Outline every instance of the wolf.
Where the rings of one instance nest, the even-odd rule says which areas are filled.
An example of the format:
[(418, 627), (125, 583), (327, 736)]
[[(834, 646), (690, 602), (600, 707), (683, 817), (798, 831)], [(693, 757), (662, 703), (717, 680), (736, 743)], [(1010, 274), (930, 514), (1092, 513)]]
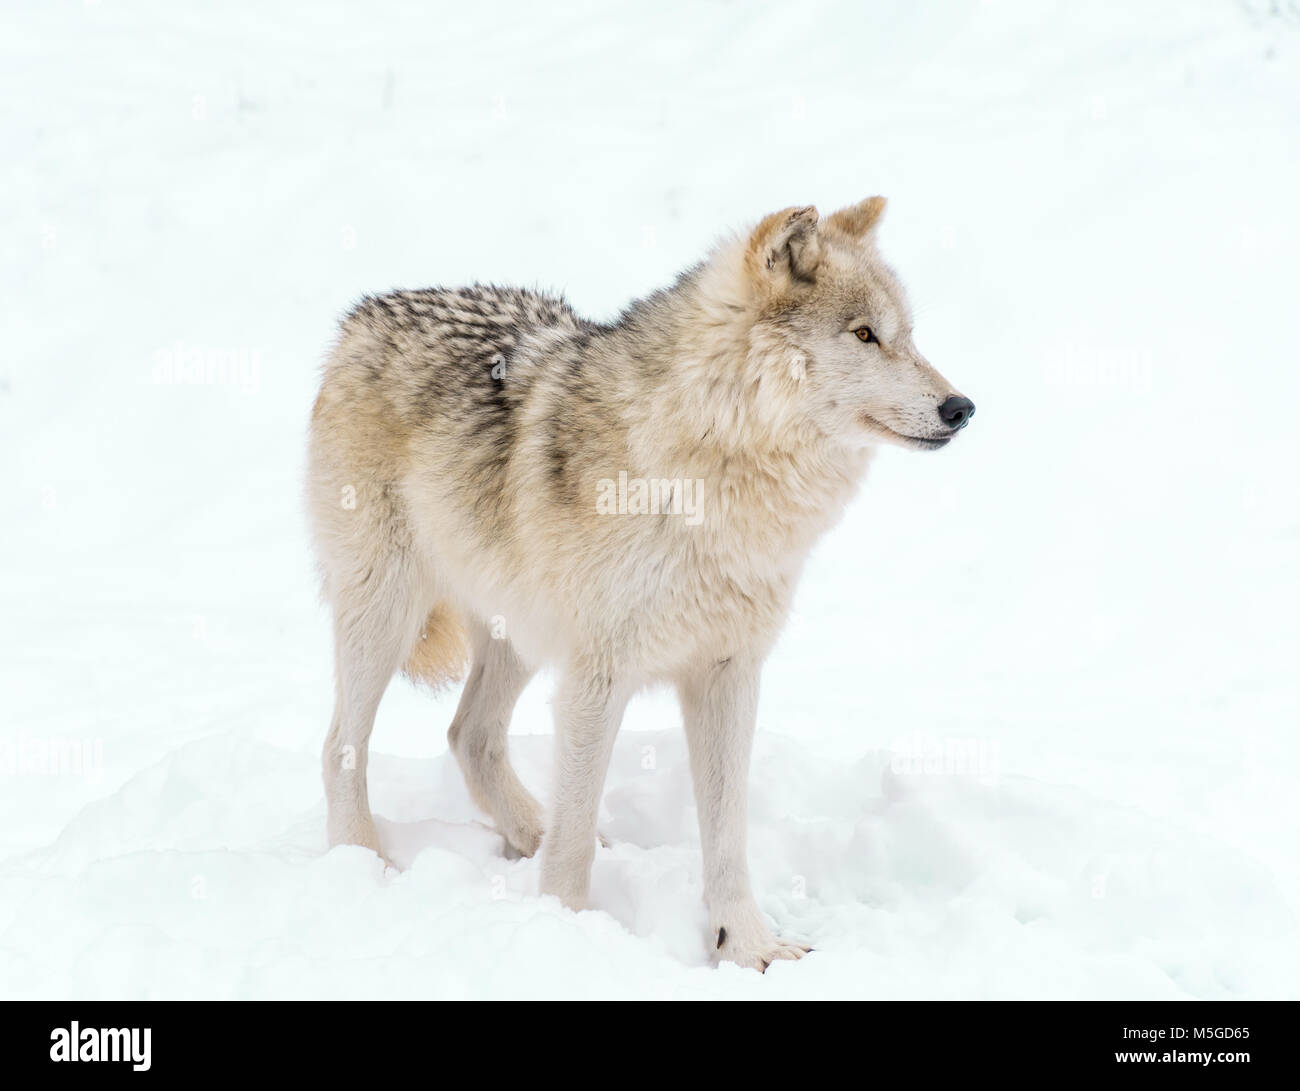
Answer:
[[(491, 816), (512, 854), (542, 853), (539, 890), (576, 910), (586, 907), (602, 787), (625, 705), (642, 688), (666, 682), (679, 694), (698, 812), (709, 945), (715, 958), (763, 971), (775, 960), (801, 958), (808, 946), (772, 933), (751, 889), (746, 852), (747, 773), (763, 662), (780, 632), (809, 549), (840, 516), (880, 444), (932, 451), (951, 443), (975, 409), (916, 349), (904, 288), (878, 252), (877, 230), (886, 200), (873, 196), (822, 219), (813, 206), (785, 208), (717, 244), (707, 258), (606, 324), (580, 317), (561, 296), (494, 286), (399, 291), (365, 298), (342, 320), (311, 415), (307, 484), (311, 528), (335, 638), (335, 705), (322, 757), (330, 843), (380, 848), (366, 793), (367, 748), (378, 704), (395, 672), (437, 686), (468, 676), (447, 736), (475, 803)], [(554, 783), (547, 815), (510, 766), (507, 737), (513, 706), (532, 674), (545, 664), (556, 671)], [(661, 504), (636, 504), (628, 483), (661, 483)], [(691, 484), (693, 518), (676, 494)], [(612, 482), (624, 483), (622, 502), (609, 503)]]

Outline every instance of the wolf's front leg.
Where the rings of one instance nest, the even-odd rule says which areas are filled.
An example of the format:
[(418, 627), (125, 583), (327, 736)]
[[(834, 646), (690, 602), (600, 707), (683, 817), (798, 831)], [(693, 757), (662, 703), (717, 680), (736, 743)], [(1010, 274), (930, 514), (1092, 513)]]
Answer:
[(549, 824), (543, 839), (540, 893), (558, 896), (568, 908), (585, 909), (597, 838), (597, 813), (614, 741), (628, 696), (609, 670), (597, 665), (571, 670), (561, 684), (555, 699), (556, 735), (554, 783)]
[(716, 957), (762, 971), (775, 959), (798, 959), (809, 950), (808, 946), (777, 938), (767, 926), (752, 893), (746, 857), (747, 787), (750, 754), (757, 710), (760, 663), (757, 659), (735, 657), (707, 665), (681, 682), (680, 689), (696, 797), (704, 864), (704, 891)]

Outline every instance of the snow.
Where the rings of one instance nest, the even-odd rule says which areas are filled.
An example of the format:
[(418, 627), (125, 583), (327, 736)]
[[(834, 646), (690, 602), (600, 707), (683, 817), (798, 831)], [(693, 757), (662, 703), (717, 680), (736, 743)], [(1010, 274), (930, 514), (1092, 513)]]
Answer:
[[(661, 3), (623, 12), (596, 6), (348, 4), (204, 6), (104, 0), (6, 8), (0, 40), (6, 352), (0, 362), (0, 449), (8, 511), (0, 549), (0, 993), (7, 997), (1297, 997), (1300, 520), (1295, 505), (1300, 338), (1293, 307), (1300, 233), (1300, 24), (1262, 2), (1045, 5), (1021, 0), (923, 5)], [(637, 698), (620, 737), (604, 800), (591, 910), (577, 915), (536, 896), (537, 861), (512, 859), (468, 798), (444, 739), (455, 699), (393, 684), (375, 731), (371, 799), (399, 872), (356, 847), (326, 851), (318, 753), (332, 702), (327, 616), (317, 600), (299, 499), (306, 415), (335, 317), (364, 291), (486, 279), (563, 289), (580, 310), (604, 318), (699, 257), (717, 234), (794, 203), (832, 209), (878, 191), (892, 198), (881, 241), (914, 295), (919, 346), (980, 408), (963, 439), (939, 454), (886, 451), (845, 520), (818, 548), (765, 681), (752, 783), (751, 862), (759, 901), (780, 931), (812, 941), (814, 954), (761, 975), (708, 963), (698, 841), (678, 712), (664, 692)], [(524, 782), (547, 797), (550, 678), (524, 694), (511, 749)]]

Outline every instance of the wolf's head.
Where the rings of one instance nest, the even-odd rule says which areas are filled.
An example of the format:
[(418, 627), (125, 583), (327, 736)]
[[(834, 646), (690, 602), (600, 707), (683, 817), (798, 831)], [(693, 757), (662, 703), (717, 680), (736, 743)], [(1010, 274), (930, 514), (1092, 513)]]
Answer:
[(878, 253), (874, 235), (885, 206), (883, 197), (872, 197), (820, 221), (814, 207), (792, 208), (767, 216), (748, 237), (744, 252), (744, 275), (753, 322), (750, 335), (751, 352), (767, 368), (788, 368), (786, 376), (768, 376), (768, 383), (782, 388), (782, 411), (804, 419), (833, 440), (855, 448), (882, 442), (928, 450), (946, 445), (970, 420), (975, 406), (934, 369), (913, 344), (911, 316), (902, 286)]

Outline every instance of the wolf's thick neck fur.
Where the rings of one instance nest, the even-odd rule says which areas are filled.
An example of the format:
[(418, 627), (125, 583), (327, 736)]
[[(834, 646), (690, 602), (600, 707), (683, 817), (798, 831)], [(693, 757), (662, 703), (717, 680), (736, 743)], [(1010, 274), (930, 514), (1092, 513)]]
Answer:
[(798, 387), (809, 365), (784, 327), (781, 308), (755, 294), (746, 266), (749, 256), (744, 239), (728, 239), (672, 285), (634, 303), (598, 335), (597, 366), (616, 368), (623, 361), (643, 383), (641, 394), (654, 412), (637, 408), (625, 418), (629, 448), (636, 462), (665, 471), (684, 467), (703, 481), (716, 506), (705, 530), (716, 546), (757, 553), (768, 546), (786, 553), (806, 548), (837, 518), (868, 464), (872, 447), (851, 448), (835, 442), (799, 411)]

